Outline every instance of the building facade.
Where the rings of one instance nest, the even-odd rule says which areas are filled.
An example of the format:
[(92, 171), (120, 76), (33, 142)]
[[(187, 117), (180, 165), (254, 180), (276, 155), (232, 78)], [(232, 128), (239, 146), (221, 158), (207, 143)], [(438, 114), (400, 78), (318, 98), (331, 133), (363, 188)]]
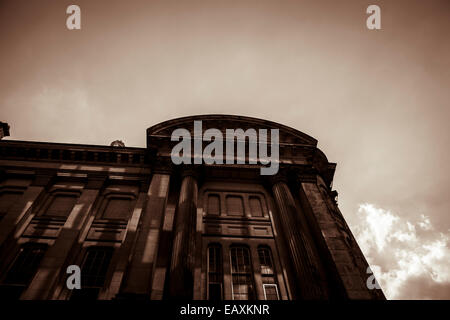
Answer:
[[(317, 147), (317, 141), (306, 134), (274, 122), (247, 117), (220, 115), (204, 115), (168, 120), (147, 129), (147, 148), (124, 147), (120, 142), (107, 146), (48, 143), (7, 140), (0, 141), (0, 268), (0, 295), (4, 298), (27, 299), (203, 299), (218, 300), (385, 299), (381, 290), (370, 290), (367, 285), (368, 265), (336, 203), (337, 193), (331, 189), (335, 167)], [(260, 164), (174, 164), (171, 159), (172, 142), (171, 135), (176, 128), (185, 128), (192, 131), (194, 120), (202, 120), (204, 128), (279, 129), (280, 166), (277, 175), (265, 176), (260, 174)], [(70, 267), (76, 265), (81, 269), (81, 289), (69, 289), (67, 285)]]

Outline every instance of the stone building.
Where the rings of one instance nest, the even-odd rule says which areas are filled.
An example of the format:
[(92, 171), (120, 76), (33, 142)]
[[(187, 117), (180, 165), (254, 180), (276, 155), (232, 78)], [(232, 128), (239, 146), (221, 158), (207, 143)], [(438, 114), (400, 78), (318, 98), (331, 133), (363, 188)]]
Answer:
[[(122, 143), (105, 146), (0, 140), (0, 272), (0, 294), (3, 298), (28, 299), (209, 299), (213, 300), (316, 299), (385, 299), (381, 290), (369, 290), (366, 286), (368, 265), (336, 203), (337, 193), (331, 188), (335, 167), (317, 147), (317, 141), (304, 133), (274, 122), (247, 117), (220, 115), (204, 115), (168, 120), (147, 129), (147, 148), (126, 147)], [(204, 128), (280, 129), (280, 168), (275, 176), (261, 176), (260, 165), (242, 164), (216, 165), (174, 165), (171, 160), (171, 134), (175, 128), (192, 129), (194, 120), (202, 120)], [(74, 264), (81, 268), (81, 290), (67, 288), (67, 267)]]

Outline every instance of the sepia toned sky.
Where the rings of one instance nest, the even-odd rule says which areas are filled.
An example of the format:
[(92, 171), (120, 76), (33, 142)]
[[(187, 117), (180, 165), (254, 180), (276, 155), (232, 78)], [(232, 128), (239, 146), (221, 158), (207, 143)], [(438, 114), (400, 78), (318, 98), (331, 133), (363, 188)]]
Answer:
[[(262, 118), (288, 125), (318, 139), (320, 148), (331, 162), (337, 163), (334, 187), (339, 193), (339, 205), (388, 298), (393, 299), (450, 299), (450, 206), (449, 202), (450, 174), (449, 138), (450, 100), (450, 0), (331, 1), (243, 1), (221, 0), (193, 1), (11, 0), (0, 0), (0, 120), (10, 123), (12, 136), (7, 139), (108, 145), (112, 140), (121, 139), (128, 146), (145, 146), (145, 129), (159, 122), (177, 117), (205, 113), (227, 113)], [(71, 3), (81, 6), (82, 30), (69, 31), (66, 27), (66, 9)], [(381, 30), (367, 30), (366, 25), (366, 9), (371, 3), (381, 6)]]

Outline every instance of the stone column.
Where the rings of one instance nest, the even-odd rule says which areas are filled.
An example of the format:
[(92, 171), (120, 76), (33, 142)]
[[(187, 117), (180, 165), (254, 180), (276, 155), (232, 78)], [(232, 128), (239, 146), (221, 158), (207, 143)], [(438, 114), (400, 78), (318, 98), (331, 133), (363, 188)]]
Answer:
[(189, 171), (184, 173), (182, 180), (178, 204), (176, 212), (172, 253), (169, 280), (169, 296), (172, 298), (178, 298), (193, 299), (193, 286), (195, 259), (195, 239), (196, 223), (197, 201), (198, 189), (196, 179), (193, 172)]
[[(117, 261), (108, 290), (107, 300), (114, 298), (121, 298), (121, 293), (119, 293), (122, 287), (122, 286), (129, 290), (128, 284), (137, 283), (128, 277), (129, 281), (124, 280), (130, 275), (135, 275), (136, 269), (136, 259), (133, 255), (136, 242), (140, 220), (145, 209), (146, 200), (147, 193), (140, 190), (132, 215), (128, 222), (127, 227), (126, 235), (119, 249)], [(146, 268), (143, 272), (147, 272)]]
[(56, 284), (60, 271), (66, 272), (61, 270), (73, 248), (77, 243), (81, 230), (87, 218), (98, 195), (99, 191), (105, 180), (105, 177), (99, 176), (88, 177), (88, 181), (80, 197), (68, 217), (58, 237), (53, 245), (48, 250), (44, 256), (38, 270), (28, 288), (21, 296), (22, 300), (48, 299), (52, 297), (53, 289)]
[(313, 252), (311, 240), (303, 230), (306, 226), (299, 225), (299, 221), (296, 217), (297, 211), (294, 199), (285, 181), (281, 180), (276, 180), (272, 187), (273, 192), (278, 209), (279, 218), (286, 241), (291, 259), (298, 282), (298, 286), (300, 290), (301, 298), (308, 299), (320, 299), (327, 298), (321, 287), (319, 277), (320, 267)]
[(134, 225), (133, 232), (127, 235), (127, 239), (125, 240), (125, 244), (129, 243), (136, 237), (135, 232), (137, 232), (137, 238), (131, 253), (132, 256), (130, 264), (126, 271), (126, 276), (119, 295), (123, 298), (140, 296), (145, 299), (150, 299), (152, 276), (157, 255), (157, 251), (159, 244), (167, 198), (169, 193), (170, 174), (166, 173), (154, 173), (147, 193), (147, 200), (139, 221), (139, 226)]

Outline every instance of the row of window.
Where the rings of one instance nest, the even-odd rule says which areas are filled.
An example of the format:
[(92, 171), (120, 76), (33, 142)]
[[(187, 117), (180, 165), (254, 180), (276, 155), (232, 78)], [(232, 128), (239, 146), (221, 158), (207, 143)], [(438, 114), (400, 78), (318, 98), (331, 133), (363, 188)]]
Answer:
[(206, 211), (207, 215), (218, 216), (224, 215), (228, 216), (241, 217), (245, 216), (254, 217), (262, 217), (266, 216), (266, 207), (264, 199), (261, 195), (257, 194), (243, 193), (238, 194), (234, 193), (217, 192), (211, 193), (207, 193)]
[[(111, 197), (106, 199), (106, 206), (103, 208), (101, 218), (106, 219), (123, 219), (127, 220), (131, 213), (133, 201), (133, 198), (127, 197)], [(61, 193), (54, 196), (48, 206), (44, 211), (43, 215), (47, 216), (60, 217), (68, 217), (78, 199), (76, 195), (71, 194), (67, 194)]]
[[(49, 201), (42, 211), (42, 216), (53, 217), (63, 217), (67, 218), (74, 207), (78, 200), (79, 194), (72, 192), (59, 192), (59, 193), (52, 195)], [(106, 198), (106, 204), (102, 210), (101, 218), (106, 219), (128, 219), (131, 213), (134, 199), (130, 197), (118, 196), (113, 197)], [(14, 204), (19, 200), (23, 193), (15, 192), (4, 192), (0, 194), (0, 220), (4, 217)]]
[[(207, 214), (219, 216), (224, 215), (238, 217), (242, 217), (247, 215), (253, 217), (264, 217), (266, 210), (264, 199), (260, 196), (255, 194), (240, 194), (242, 195), (231, 194), (209, 193), (207, 196)], [(50, 217), (68, 217), (73, 208), (78, 200), (79, 194), (72, 192), (58, 192), (51, 196), (49, 201), (43, 211), (42, 215)], [(123, 197), (118, 196), (106, 198), (106, 205), (103, 209), (102, 218), (107, 219), (128, 219), (133, 205), (133, 199), (129, 197)], [(0, 194), (0, 220), (9, 211), (13, 204), (19, 200), (21, 193), (11, 192), (5, 192)], [(225, 210), (220, 206), (223, 200), (225, 204)]]
[[(42, 259), (48, 247), (46, 244), (30, 243), (23, 245), (8, 271), (0, 286), (0, 298), (18, 299), (29, 284), (37, 270)], [(106, 276), (112, 257), (114, 248), (110, 247), (98, 247), (94, 246), (88, 248), (81, 265), (82, 290), (73, 290), (70, 299), (76, 300), (97, 299), (99, 294), (105, 283)], [(230, 251), (232, 286), (232, 299), (237, 300), (256, 300), (254, 285), (252, 261), (248, 247), (244, 246), (231, 246)], [(215, 244), (208, 247), (208, 281), (207, 294), (209, 300), (223, 300), (223, 266), (222, 249), (220, 245)], [(266, 300), (279, 300), (279, 294), (272, 254), (269, 246), (259, 246), (258, 255), (264, 295)]]
[[(254, 289), (254, 271), (249, 248), (245, 246), (238, 246), (234, 245), (230, 247), (231, 278), (232, 282), (231, 287), (233, 300), (256, 300), (256, 293)], [(208, 276), (207, 295), (209, 300), (223, 300), (223, 260), (222, 247), (218, 244), (212, 244), (208, 246)], [(261, 246), (257, 248), (262, 281), (263, 291), (266, 300), (278, 300), (280, 299), (271, 249), (267, 246)]]

